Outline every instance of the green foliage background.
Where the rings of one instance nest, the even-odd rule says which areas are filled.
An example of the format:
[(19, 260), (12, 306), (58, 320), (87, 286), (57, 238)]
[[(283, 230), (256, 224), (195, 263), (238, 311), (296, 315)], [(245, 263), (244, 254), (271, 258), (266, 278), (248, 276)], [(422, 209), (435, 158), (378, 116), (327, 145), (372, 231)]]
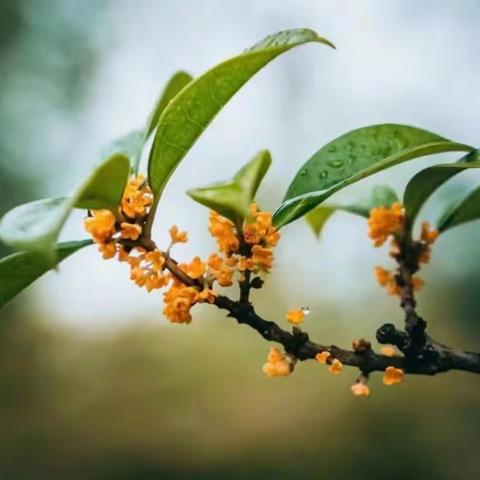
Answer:
[[(251, 331), (206, 308), (196, 308), (195, 323), (187, 328), (166, 325), (160, 315), (160, 298), (154, 316), (142, 312), (133, 319), (122, 313), (111, 319), (112, 328), (99, 332), (72, 328), (62, 320), (65, 304), (41, 308), (42, 284), (11, 304), (0, 317), (0, 479), (134, 479), (178, 478), (233, 479), (390, 478), (478, 479), (480, 468), (477, 449), (480, 424), (478, 379), (470, 374), (455, 373), (435, 378), (410, 378), (398, 388), (384, 388), (378, 376), (372, 380), (372, 396), (367, 402), (353, 398), (348, 391), (356, 373), (347, 371), (337, 379), (312, 362), (301, 366), (291, 378), (268, 382), (260, 371), (268, 346)], [(6, 67), (0, 87), (0, 214), (17, 204), (43, 196), (56, 183), (67, 184), (81, 168), (67, 157), (65, 173), (59, 169), (58, 153), (76, 150), (74, 145), (60, 147), (48, 139), (60, 116), (67, 124), (88, 107), (94, 74), (102, 67), (96, 37), (100, 28), (128, 17), (128, 2), (68, 2), (49, 0), (5, 1), (0, 2), (0, 64)], [(432, 335), (478, 351), (479, 224), (473, 224), (453, 232), (433, 250), (435, 263), (424, 271), (428, 286), (421, 296), (421, 312), (430, 322)], [(274, 274), (264, 291), (257, 293), (260, 312), (277, 319), (285, 314), (277, 299), (288, 296), (292, 304), (307, 302), (313, 312), (308, 327), (312, 336), (347, 346), (352, 339), (370, 334), (386, 319), (402, 322), (400, 313), (382, 291), (338, 299), (321, 296), (331, 278), (309, 269), (304, 275), (319, 291), (319, 298), (296, 291), (296, 278)], [(275, 31), (274, 13), (289, 23), (291, 11), (309, 15), (309, 2), (276, 4), (264, 20), (264, 32)], [(336, 238), (356, 232), (361, 248), (367, 248), (364, 220), (352, 216), (348, 226), (333, 223), (322, 235)], [(178, 23), (193, 4), (162, 10), (155, 2), (142, 1), (139, 6)], [(390, 7), (401, 21), (416, 12), (431, 18), (412, 1)], [(479, 19), (480, 11), (474, 7), (452, 15), (451, 26), (459, 31), (468, 17)], [(339, 258), (338, 270), (345, 269), (359, 284), (371, 281), (371, 270), (351, 271)], [(312, 237), (305, 226), (284, 232), (284, 243)], [(219, 21), (231, 22), (229, 13), (221, 3), (207, 2)], [(267, 182), (264, 198), (281, 196), (285, 186)], [(439, 203), (462, 192), (463, 183), (455, 183), (437, 199)], [(330, 18), (319, 16), (313, 26), (323, 35)], [(66, 262), (62, 277), (74, 276), (79, 264)], [(253, 2), (245, 2), (246, 18), (253, 21), (256, 11)], [(84, 263), (87, 273), (93, 275), (106, 266)], [(323, 240), (317, 245), (319, 267), (325, 254)], [(243, 32), (240, 46), (258, 37)], [(322, 144), (314, 137), (311, 149), (301, 161)], [(462, 119), (459, 112), (445, 111), (445, 117)], [(298, 259), (298, 272), (312, 258)], [(330, 84), (328, 95), (342, 95)], [(315, 137), (319, 126), (302, 135)], [(241, 163), (231, 164), (228, 171), (233, 174)], [(285, 116), (279, 115), (277, 121), (281, 131)], [(395, 184), (395, 173), (383, 178)], [(159, 85), (173, 72), (165, 71)], [(292, 161), (292, 173), (301, 165)], [(254, 150), (242, 153), (245, 161)], [(430, 24), (424, 38), (435, 29)], [(325, 56), (310, 58), (321, 63)], [(277, 256), (287, 253), (282, 245)], [(44, 312), (56, 312), (53, 319)]]

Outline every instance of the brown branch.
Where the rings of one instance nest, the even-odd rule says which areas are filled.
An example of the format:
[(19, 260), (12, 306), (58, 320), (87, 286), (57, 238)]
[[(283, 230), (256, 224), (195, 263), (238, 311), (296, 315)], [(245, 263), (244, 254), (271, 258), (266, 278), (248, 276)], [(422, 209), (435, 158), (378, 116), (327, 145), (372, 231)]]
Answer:
[[(257, 314), (248, 299), (249, 288), (258, 288), (262, 282), (256, 277), (251, 282), (249, 277), (243, 284), (244, 292), (239, 301), (234, 301), (224, 295), (219, 295), (214, 303), (217, 307), (228, 312), (228, 316), (236, 319), (239, 324), (248, 325), (260, 334), (266, 340), (276, 342), (282, 345), (285, 351), (301, 361), (312, 359), (320, 352), (327, 351), (331, 353), (331, 359), (337, 358), (345, 365), (356, 367), (365, 375), (377, 371), (384, 371), (389, 365), (402, 369), (405, 373), (414, 374), (433, 375), (451, 370), (461, 370), (480, 374), (480, 353), (468, 352), (447, 347), (433, 340), (425, 334), (425, 340), (421, 349), (414, 356), (411, 347), (411, 332), (398, 330), (391, 324), (385, 324), (377, 330), (377, 338), (380, 343), (389, 343), (397, 346), (405, 355), (392, 357), (379, 354), (368, 348), (361, 352), (343, 349), (334, 345), (324, 345), (312, 342), (307, 334), (296, 327), (290, 332), (281, 328), (277, 323), (264, 319)], [(185, 285), (197, 288), (203, 288), (203, 283), (192, 278), (178, 267), (177, 262), (165, 253), (165, 267)], [(148, 250), (157, 248), (154, 242), (148, 239), (143, 239), (142, 246)], [(413, 301), (405, 306), (404, 310), (416, 313), (412, 287), (411, 292)]]
[[(317, 354), (323, 351), (331, 352), (331, 358), (336, 358), (346, 365), (357, 367), (365, 374), (376, 371), (383, 371), (389, 366), (400, 368), (406, 373), (432, 375), (450, 370), (462, 370), (480, 374), (480, 353), (465, 352), (444, 346), (430, 339), (428, 345), (428, 354), (414, 358), (399, 356), (391, 357), (375, 353), (371, 349), (361, 353), (340, 348), (334, 345), (323, 345), (310, 341), (308, 334), (295, 327), (292, 332), (284, 330), (274, 322), (263, 319), (255, 312), (252, 305), (233, 301), (224, 296), (218, 296), (215, 303), (217, 307), (229, 311), (228, 316), (235, 318), (239, 323), (247, 325), (254, 329), (266, 340), (280, 343), (286, 352), (294, 356), (301, 361), (315, 358)], [(393, 344), (395, 337), (408, 334), (395, 330), (389, 332), (390, 336), (384, 336), (383, 340), (389, 339)]]

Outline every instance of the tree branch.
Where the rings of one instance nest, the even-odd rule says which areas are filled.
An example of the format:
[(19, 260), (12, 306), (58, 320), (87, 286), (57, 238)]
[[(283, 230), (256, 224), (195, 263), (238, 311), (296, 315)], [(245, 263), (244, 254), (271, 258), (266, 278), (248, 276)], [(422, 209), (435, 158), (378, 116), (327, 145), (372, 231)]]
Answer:
[[(377, 330), (377, 340), (383, 344), (393, 344), (401, 351), (408, 354), (404, 356), (388, 356), (376, 353), (370, 348), (361, 351), (346, 350), (334, 345), (325, 345), (312, 342), (307, 333), (296, 327), (290, 332), (281, 328), (277, 323), (262, 318), (255, 311), (251, 303), (247, 300), (235, 301), (220, 294), (213, 303), (219, 308), (228, 312), (228, 317), (235, 318), (239, 324), (247, 325), (256, 331), (267, 340), (281, 344), (285, 351), (301, 361), (312, 359), (320, 352), (327, 351), (332, 355), (327, 362), (337, 358), (345, 365), (359, 368), (364, 375), (377, 371), (383, 371), (390, 366), (402, 369), (405, 373), (414, 374), (433, 375), (452, 370), (460, 370), (480, 374), (480, 353), (469, 352), (450, 348), (435, 341), (425, 334), (425, 341), (422, 347), (416, 355), (412, 355), (411, 344), (411, 333), (397, 330), (393, 324), (385, 324)], [(200, 288), (204, 287), (201, 282), (192, 278), (180, 269), (174, 259), (166, 255), (165, 267), (185, 285)], [(145, 246), (147, 248), (156, 248), (153, 243)], [(245, 288), (251, 288), (251, 284), (247, 283)]]

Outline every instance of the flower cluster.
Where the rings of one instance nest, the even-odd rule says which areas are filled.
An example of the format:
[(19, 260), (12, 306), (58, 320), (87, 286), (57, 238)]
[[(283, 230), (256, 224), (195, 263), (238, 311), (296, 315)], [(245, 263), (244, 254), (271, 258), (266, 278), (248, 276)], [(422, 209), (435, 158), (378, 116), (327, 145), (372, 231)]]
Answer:
[(254, 202), (250, 209), (250, 218), (246, 220), (240, 228), (227, 218), (214, 211), (210, 212), (209, 225), (209, 231), (216, 240), (221, 255), (214, 253), (208, 258), (208, 272), (212, 280), (216, 281), (222, 286), (230, 286), (233, 282), (233, 276), (236, 271), (240, 274), (239, 281), (243, 280), (245, 273), (250, 272), (257, 274), (269, 272), (273, 264), (273, 249), (278, 243), (280, 236), (278, 232), (272, 224), (272, 213), (259, 211), (258, 207)]
[[(372, 239), (375, 247), (381, 247), (390, 237), (390, 256), (397, 260), (402, 255), (399, 240), (405, 232), (405, 222), (406, 220), (404, 208), (400, 203), (395, 203), (390, 207), (378, 207), (371, 210), (368, 222), (369, 228), (369, 235)], [(429, 262), (431, 251), (431, 247), (438, 236), (438, 231), (430, 228), (429, 222), (422, 222), (420, 239), (414, 242), (415, 250), (418, 256), (417, 259), (418, 264)], [(389, 294), (394, 295), (401, 295), (400, 280), (399, 273), (394, 270), (389, 270), (377, 265), (374, 270), (375, 276), (380, 286), (386, 289)], [(413, 275), (411, 279), (413, 288), (416, 292), (425, 284), (420, 277)]]
[[(215, 293), (209, 288), (200, 283), (198, 288), (186, 286), (165, 270), (167, 254), (156, 248), (149, 251), (144, 247), (141, 241), (141, 236), (146, 223), (153, 198), (144, 176), (135, 176), (128, 181), (118, 211), (114, 213), (108, 210), (93, 210), (88, 218), (84, 222), (85, 230), (90, 233), (97, 244), (105, 259), (117, 257), (119, 261), (126, 263), (130, 266), (130, 278), (137, 286), (145, 288), (149, 292), (171, 285), (169, 289), (164, 295), (164, 314), (172, 323), (189, 323), (191, 319), (190, 308), (197, 303), (208, 302), (212, 303), (215, 299)], [(190, 264), (179, 265), (180, 269), (194, 279), (202, 277), (206, 268), (199, 258), (195, 257)], [(185, 243), (188, 239), (187, 232), (179, 230), (177, 226), (170, 228), (171, 246), (177, 243)]]
[(405, 222), (405, 213), (404, 208), (400, 203), (396, 202), (390, 207), (378, 207), (371, 210), (368, 221), (369, 231), (369, 235), (373, 241), (375, 247), (379, 247), (383, 245), (390, 236), (394, 236), (403, 230)]
[(396, 368), (392, 366), (388, 366), (390, 367), (387, 367), (384, 374), (383, 381), (384, 384), (389, 386), (400, 383), (403, 381), (404, 375), (404, 371), (401, 369)]
[(91, 210), (91, 216), (85, 219), (84, 224), (85, 230), (90, 233), (94, 240), (99, 245), (99, 249), (105, 259), (114, 258), (117, 254), (125, 258), (126, 251), (124, 247), (127, 243), (137, 241), (141, 236), (150, 207), (153, 201), (152, 193), (144, 177), (140, 175), (138, 176), (133, 176), (128, 182), (125, 188), (121, 203), (116, 212), (108, 210)]
[(370, 390), (367, 384), (361, 379), (359, 379), (350, 387), (351, 391), (354, 396), (363, 397), (369, 397), (370, 395)]
[(329, 364), (329, 372), (333, 374), (340, 374), (343, 368), (343, 365), (341, 361), (335, 358), (331, 360), (331, 353), (327, 351), (323, 351), (318, 353), (315, 358), (319, 363), (324, 364)]
[(249, 218), (240, 229), (231, 221), (215, 212), (210, 213), (209, 231), (216, 239), (220, 253), (211, 253), (206, 262), (196, 257), (189, 263), (184, 263), (177, 266), (181, 274), (187, 274), (190, 280), (186, 286), (177, 275), (170, 274), (166, 268), (170, 250), (174, 244), (188, 242), (187, 232), (179, 230), (177, 226), (173, 226), (170, 230), (171, 243), (166, 252), (151, 247), (152, 242), (142, 237), (153, 200), (151, 191), (144, 176), (134, 176), (127, 183), (120, 206), (116, 212), (105, 210), (92, 210), (90, 216), (84, 220), (84, 226), (98, 245), (105, 259), (117, 257), (119, 261), (127, 263), (130, 267), (130, 278), (137, 286), (145, 288), (148, 292), (166, 287), (169, 289), (164, 293), (164, 314), (172, 323), (190, 323), (192, 318), (190, 311), (195, 304), (204, 302), (213, 303), (217, 295), (212, 288), (215, 281), (219, 286), (226, 287), (233, 285), (234, 274), (239, 273), (239, 281), (243, 280), (247, 271), (255, 273), (268, 272), (273, 263), (273, 248), (279, 240), (279, 234), (272, 224), (272, 215), (268, 212), (260, 212), (256, 204), (252, 204)]
[(294, 362), (291, 357), (282, 353), (278, 348), (272, 347), (269, 352), (267, 358), (267, 362), (263, 366), (262, 371), (270, 378), (284, 376), (288, 376), (293, 370), (294, 366)]

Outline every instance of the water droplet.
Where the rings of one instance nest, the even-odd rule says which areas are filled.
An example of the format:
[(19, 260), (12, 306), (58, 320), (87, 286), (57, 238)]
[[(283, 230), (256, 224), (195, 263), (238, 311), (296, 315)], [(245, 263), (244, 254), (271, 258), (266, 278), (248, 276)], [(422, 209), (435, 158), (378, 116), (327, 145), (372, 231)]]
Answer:
[(302, 306), (301, 309), (305, 316), (308, 316), (310, 313), (310, 308), (307, 306)]
[(327, 151), (330, 153), (336, 152), (337, 148), (335, 146), (331, 146), (329, 147), (328, 147)]
[(318, 177), (321, 179), (326, 179), (324, 178), (328, 177), (328, 172), (324, 170), (325, 171), (322, 171), (318, 173)]
[(301, 171), (300, 176), (303, 177), (307, 176), (308, 174), (308, 169), (305, 169)]
[(331, 166), (333, 168), (339, 168), (343, 166), (344, 164), (345, 163), (341, 160), (332, 160), (327, 162), (329, 166)]

